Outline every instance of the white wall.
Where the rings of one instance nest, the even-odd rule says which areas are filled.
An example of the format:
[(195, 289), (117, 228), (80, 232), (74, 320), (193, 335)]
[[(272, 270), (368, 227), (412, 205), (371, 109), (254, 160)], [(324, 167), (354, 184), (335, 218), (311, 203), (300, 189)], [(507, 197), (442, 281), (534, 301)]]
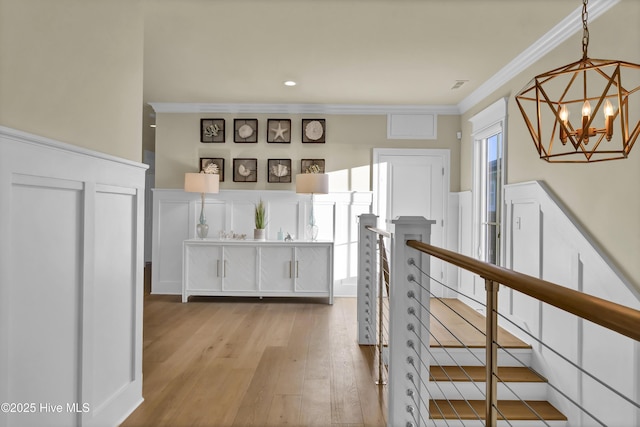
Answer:
[[(310, 210), (310, 195), (299, 195), (292, 191), (222, 190), (217, 194), (206, 195), (205, 211), (209, 228), (208, 238), (218, 239), (220, 231), (245, 234), (247, 239), (253, 239), (254, 219), (254, 205), (260, 198), (265, 202), (267, 211), (267, 240), (275, 240), (280, 229), (291, 234), (295, 240), (307, 239), (304, 232)], [(181, 190), (155, 189), (153, 193), (153, 209), (152, 294), (182, 294), (182, 241), (194, 237), (201, 207), (200, 195), (196, 193), (187, 193)], [(356, 295), (357, 255), (357, 242), (358, 232), (356, 221), (358, 215), (370, 212), (372, 200), (371, 192), (339, 192), (315, 196), (314, 213), (319, 229), (318, 240), (333, 240), (335, 244), (334, 251), (334, 296)]]
[[(83, 149), (0, 126), (0, 283), (0, 402), (34, 403), (34, 413), (0, 413), (0, 426), (92, 426), (114, 426), (123, 420), (142, 401), (142, 340), (144, 165)], [(60, 414), (45, 410), (39, 404), (62, 405)], [(80, 412), (69, 406), (76, 404)]]

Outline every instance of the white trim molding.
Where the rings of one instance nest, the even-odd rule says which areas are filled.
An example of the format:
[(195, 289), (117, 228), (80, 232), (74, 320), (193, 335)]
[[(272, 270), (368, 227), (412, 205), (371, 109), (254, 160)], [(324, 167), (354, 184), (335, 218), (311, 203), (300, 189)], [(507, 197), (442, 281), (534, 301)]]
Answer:
[(149, 104), (156, 113), (244, 113), (299, 114), (367, 115), (410, 114), (426, 114), (459, 115), (459, 111), (456, 105), (369, 105), (347, 104), (234, 104), (208, 103), (183, 103), (161, 102), (150, 102)]

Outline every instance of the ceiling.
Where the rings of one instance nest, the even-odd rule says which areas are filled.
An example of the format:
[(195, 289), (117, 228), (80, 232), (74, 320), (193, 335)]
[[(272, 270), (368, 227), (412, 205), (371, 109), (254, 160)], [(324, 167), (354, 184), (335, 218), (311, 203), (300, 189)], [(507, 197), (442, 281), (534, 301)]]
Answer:
[[(458, 110), (493, 78), (562, 21), (571, 20), (577, 30), (580, 20), (581, 1), (577, 0), (151, 0), (145, 4), (144, 101), (148, 103), (237, 104), (306, 104), (420, 106), (455, 106)], [(299, 83), (293, 87), (283, 86), (287, 79)], [(592, 0), (590, 5), (609, 2), (613, 0)], [(465, 82), (460, 88), (452, 89), (457, 81)]]

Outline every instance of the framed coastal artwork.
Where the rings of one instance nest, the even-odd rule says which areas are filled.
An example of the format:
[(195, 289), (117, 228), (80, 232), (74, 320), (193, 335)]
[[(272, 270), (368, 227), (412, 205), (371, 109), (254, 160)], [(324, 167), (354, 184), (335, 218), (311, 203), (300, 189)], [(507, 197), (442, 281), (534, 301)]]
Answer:
[(225, 119), (212, 119), (206, 118), (200, 120), (200, 141), (204, 143), (225, 143)]
[(211, 173), (219, 175), (219, 182), (224, 182), (224, 170), (225, 158), (200, 158), (200, 171), (206, 173)]
[(292, 163), (291, 159), (268, 159), (268, 183), (291, 183), (291, 167)]
[(257, 182), (257, 158), (234, 158), (233, 161), (233, 182)]

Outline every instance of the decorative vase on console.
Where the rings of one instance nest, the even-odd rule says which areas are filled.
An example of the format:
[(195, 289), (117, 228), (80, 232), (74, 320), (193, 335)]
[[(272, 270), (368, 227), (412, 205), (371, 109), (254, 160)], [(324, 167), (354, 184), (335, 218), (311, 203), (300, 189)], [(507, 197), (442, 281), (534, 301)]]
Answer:
[(255, 207), (255, 221), (254, 240), (258, 240), (263, 241), (266, 239), (265, 226), (266, 228), (266, 209), (263, 201), (262, 202), (262, 198)]

